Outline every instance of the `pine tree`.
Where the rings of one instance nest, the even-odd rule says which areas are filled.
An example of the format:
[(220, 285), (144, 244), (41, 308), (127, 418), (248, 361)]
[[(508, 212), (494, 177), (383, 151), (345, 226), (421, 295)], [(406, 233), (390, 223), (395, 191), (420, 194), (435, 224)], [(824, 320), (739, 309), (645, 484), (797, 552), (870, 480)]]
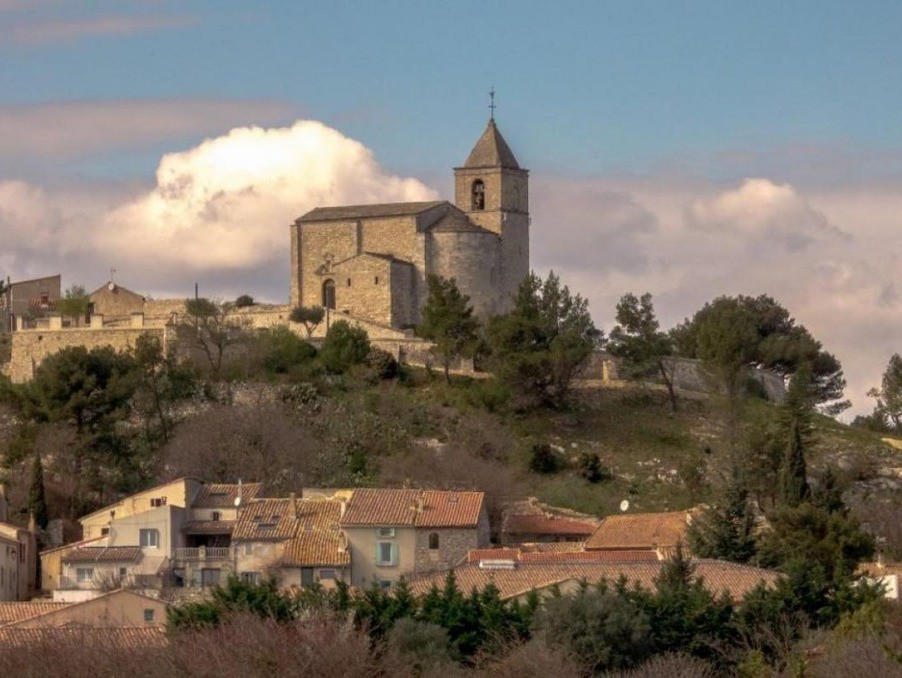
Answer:
[(721, 500), (705, 510), (703, 514), (693, 521), (689, 530), (689, 542), (693, 552), (697, 557), (722, 559), (742, 563), (748, 562), (753, 556), (756, 548), (753, 534), (754, 518), (748, 498), (748, 493), (738, 473), (734, 472), (732, 479), (725, 489)]
[(781, 428), (786, 437), (785, 451), (779, 477), (779, 495), (785, 505), (794, 507), (810, 498), (811, 492), (807, 480), (807, 468), (805, 458), (805, 450), (810, 445), (812, 434), (812, 416), (814, 409), (812, 387), (812, 370), (804, 364), (792, 378), (781, 413)]
[(440, 357), (446, 381), (450, 383), (449, 371), (451, 362), (459, 357), (472, 355), (478, 344), (478, 333), (479, 323), (473, 316), (473, 309), (468, 296), (461, 293), (454, 279), (445, 279), (431, 274), (427, 279), (428, 289), (428, 296), (422, 311), (422, 320), (417, 329), (420, 336), (431, 341), (435, 344), (434, 350)]
[(36, 453), (32, 468), (32, 475), (27, 504), (29, 512), (33, 514), (35, 519), (36, 525), (42, 530), (46, 529), (50, 519), (46, 499), (46, 495), (43, 474), (43, 468), (40, 453)]

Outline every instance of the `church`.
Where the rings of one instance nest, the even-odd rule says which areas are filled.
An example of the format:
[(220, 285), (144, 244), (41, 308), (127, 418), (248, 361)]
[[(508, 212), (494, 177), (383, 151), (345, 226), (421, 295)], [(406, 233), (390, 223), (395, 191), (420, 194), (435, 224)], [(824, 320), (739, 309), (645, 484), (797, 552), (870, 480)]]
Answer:
[(420, 310), (427, 298), (427, 275), (455, 279), (461, 292), (469, 296), (476, 314), (483, 318), (510, 310), (519, 284), (529, 274), (529, 245), (528, 170), (521, 168), (492, 117), (462, 167), (454, 168), (455, 186), (454, 203), (447, 201), (415, 202), (315, 208), (291, 224), (291, 306), (321, 306), (390, 328), (405, 329), (415, 326), (420, 320)]

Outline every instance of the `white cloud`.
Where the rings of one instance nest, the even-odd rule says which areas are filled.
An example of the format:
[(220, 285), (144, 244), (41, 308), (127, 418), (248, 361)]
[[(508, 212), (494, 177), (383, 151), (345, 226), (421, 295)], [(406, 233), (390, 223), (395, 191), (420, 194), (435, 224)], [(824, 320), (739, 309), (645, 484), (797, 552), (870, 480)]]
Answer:
[(107, 215), (95, 235), (95, 244), (127, 260), (142, 258), (150, 251), (163, 262), (179, 264), (195, 270), (254, 267), (284, 256), (288, 250), (288, 225), (299, 215), (318, 205), (408, 201), (434, 198), (436, 193), (415, 179), (405, 179), (383, 172), (369, 148), (316, 121), (299, 121), (289, 128), (265, 129), (256, 127), (235, 129), (224, 136), (209, 140), (190, 150), (164, 156), (157, 171), (157, 185), (153, 191)]

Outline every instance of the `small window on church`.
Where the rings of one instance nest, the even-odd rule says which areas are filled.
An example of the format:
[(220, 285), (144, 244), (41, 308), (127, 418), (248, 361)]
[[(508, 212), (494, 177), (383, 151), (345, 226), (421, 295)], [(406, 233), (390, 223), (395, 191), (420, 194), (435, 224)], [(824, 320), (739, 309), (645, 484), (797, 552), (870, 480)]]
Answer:
[(348, 278), (347, 281), (347, 286), (350, 287), (351, 285), (351, 278)]
[(322, 288), (322, 306), (328, 309), (336, 309), (335, 283), (331, 278), (324, 281)]
[(473, 182), (472, 189), (472, 210), (485, 210), (485, 195), (484, 182), (480, 179), (478, 179)]
[(375, 276), (374, 280), (374, 284), (377, 285), (379, 284), (379, 276)]

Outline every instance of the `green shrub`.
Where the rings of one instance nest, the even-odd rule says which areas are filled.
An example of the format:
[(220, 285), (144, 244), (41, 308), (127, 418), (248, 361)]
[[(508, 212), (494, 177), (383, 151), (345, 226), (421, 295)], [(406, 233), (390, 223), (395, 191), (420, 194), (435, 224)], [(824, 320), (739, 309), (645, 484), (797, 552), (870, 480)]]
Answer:
[(496, 413), (502, 410), (510, 398), (510, 392), (504, 385), (494, 379), (484, 379), (480, 380), (474, 380), (469, 386), (467, 390), (467, 401), (472, 406), (481, 408), (492, 413)]
[(601, 461), (597, 453), (584, 453), (580, 454), (578, 461), (578, 467), (579, 475), (590, 483), (597, 483), (612, 478), (611, 472), (601, 464)]
[(255, 302), (252, 296), (245, 294), (241, 295), (235, 300), (234, 305), (237, 308), (249, 307), (255, 305)]
[(263, 341), (265, 348), (263, 359), (263, 366), (269, 373), (282, 374), (288, 373), (293, 367), (307, 363), (315, 357), (317, 352), (315, 348), (285, 327), (278, 327), (266, 332)]
[(557, 472), (563, 468), (564, 462), (557, 453), (546, 443), (542, 443), (533, 445), (529, 466), (531, 471), (541, 474), (552, 474)]
[(365, 365), (372, 371), (373, 378), (377, 380), (391, 380), (398, 376), (398, 363), (392, 354), (385, 350), (374, 347), (370, 349), (365, 361)]
[(371, 348), (366, 331), (360, 327), (352, 326), (344, 320), (339, 320), (332, 324), (327, 333), (320, 350), (320, 360), (324, 367), (331, 372), (338, 374), (344, 374), (352, 365), (363, 364), (366, 360)]

